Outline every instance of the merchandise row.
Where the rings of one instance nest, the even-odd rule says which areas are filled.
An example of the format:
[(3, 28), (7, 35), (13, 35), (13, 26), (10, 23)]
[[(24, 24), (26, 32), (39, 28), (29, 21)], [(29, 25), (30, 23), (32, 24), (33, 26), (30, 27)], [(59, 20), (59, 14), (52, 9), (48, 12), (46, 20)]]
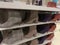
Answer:
[(13, 2), (23, 4), (36, 5), (43, 6), (45, 6), (48, 7), (46, 6), (51, 7), (55, 7), (56, 9), (56, 7), (60, 8), (59, 5), (60, 7), (60, 1), (58, 0), (0, 0), (0, 1), (9, 2)]
[[(9, 30), (7, 31), (7, 30), (3, 31), (0, 32), (0, 42), (1, 44), (14, 44), (16, 41), (20, 41), (21, 40), (21, 41), (24, 40), (25, 38), (28, 39), (32, 37), (35, 37), (38, 33), (43, 34), (47, 32), (54, 32), (55, 28), (54, 29), (51, 29), (51, 31), (49, 31), (49, 29), (47, 27), (46, 30), (41, 28), (40, 31), (42, 31), (42, 32), (38, 32), (40, 30), (36, 29), (36, 26), (32, 26), (32, 27), (26, 27), (21, 29), (20, 28), (17, 28), (17, 29), (12, 29), (12, 30)], [(52, 33), (48, 35), (41, 37), (37, 39), (39, 43), (38, 44), (41, 44), (44, 43), (45, 40), (51, 40), (54, 37), (54, 34)], [(44, 32), (44, 33), (42, 33), (42, 32)], [(34, 42), (33, 40), (32, 42)], [(41, 25), (40, 25), (41, 26)], [(41, 29), (42, 29), (42, 30)], [(42, 30), (43, 30), (43, 31)], [(48, 31), (47, 30), (48, 30)], [(45, 31), (45, 32), (44, 31)], [(27, 44), (28, 44), (28, 43)]]
[(25, 24), (30, 24), (35, 23), (42, 22), (55, 21), (60, 20), (60, 14), (54, 14), (54, 12), (46, 12), (40, 11), (42, 12), (38, 11), (32, 11), (28, 10), (30, 11), (26, 10), (0, 10), (0, 28), (6, 28), (18, 25)]

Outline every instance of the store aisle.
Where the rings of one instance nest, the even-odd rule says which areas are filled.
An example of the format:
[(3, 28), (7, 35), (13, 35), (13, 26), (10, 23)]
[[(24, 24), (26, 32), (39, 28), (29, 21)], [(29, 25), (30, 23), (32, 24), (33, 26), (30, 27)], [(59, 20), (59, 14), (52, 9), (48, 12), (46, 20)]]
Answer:
[(60, 24), (58, 22), (57, 27), (54, 34), (55, 34), (54, 38), (53, 39), (52, 45), (60, 45)]

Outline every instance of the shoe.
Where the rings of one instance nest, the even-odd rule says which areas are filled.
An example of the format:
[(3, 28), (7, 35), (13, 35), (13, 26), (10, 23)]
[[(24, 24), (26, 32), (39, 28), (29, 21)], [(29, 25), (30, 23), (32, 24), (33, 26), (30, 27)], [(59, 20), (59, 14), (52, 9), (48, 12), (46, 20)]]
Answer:
[(37, 33), (36, 26), (30, 26), (32, 27), (27, 27), (23, 28), (23, 33), (24, 31), (25, 38), (30, 38), (34, 36), (36, 36)]
[(45, 43), (44, 42), (47, 38), (47, 36), (42, 37), (38, 38), (39, 44)]
[[(23, 40), (24, 39), (24, 35), (22, 31), (22, 29), (12, 29), (7, 35), (7, 37), (3, 39), (4, 40), (0, 43), (3, 44), (13, 44), (17, 41)], [(4, 33), (4, 35), (5, 35), (5, 34)]]
[(54, 33), (53, 33), (49, 35), (47, 35), (47, 39), (45, 40), (52, 40), (54, 36)]
[(54, 32), (56, 28), (56, 24), (55, 23), (51, 23), (51, 26), (48, 32)]
[[(38, 20), (39, 22), (43, 22), (50, 21), (51, 20), (53, 15), (52, 16), (51, 12), (42, 12), (44, 11), (38, 13)], [(46, 19), (46, 17), (47, 17), (47, 18)]]
[(31, 45), (38, 45), (38, 40), (36, 39), (34, 40), (32, 40), (30, 44)]

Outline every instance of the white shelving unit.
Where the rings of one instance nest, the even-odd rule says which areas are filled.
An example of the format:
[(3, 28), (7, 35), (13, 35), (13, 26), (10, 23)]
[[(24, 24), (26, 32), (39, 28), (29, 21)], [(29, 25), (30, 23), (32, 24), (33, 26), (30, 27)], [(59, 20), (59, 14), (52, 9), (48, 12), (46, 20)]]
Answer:
[[(57, 8), (45, 7), (44, 6), (26, 5), (26, 4), (21, 4), (21, 3), (14, 3), (14, 2), (0, 2), (0, 9), (36, 10), (36, 11), (60, 11), (60, 9)], [(34, 25), (42, 25), (42, 24), (47, 24), (47, 23), (60, 23), (60, 21), (50, 21), (50, 22), (38, 22), (38, 23), (32, 23), (32, 24), (21, 24), (21, 25), (17, 25), (17, 26), (9, 27), (9, 28), (0, 28), (0, 31), (3, 31), (3, 30), (14, 29), (14, 28), (21, 28), (21, 27), (34, 26)], [(44, 34), (37, 34), (37, 36), (34, 37), (32, 37), (28, 39), (25, 39), (21, 41), (17, 41), (13, 44), (12, 45), (18, 45), (18, 44), (21, 44), (33, 40), (40, 37), (45, 36), (45, 35), (51, 34), (52, 32), (49, 32)], [(50, 41), (46, 41), (46, 43), (50, 42)], [(41, 44), (42, 45), (45, 44), (45, 43)], [(9, 45), (9, 44), (6, 44), (6, 45)], [(11, 45), (11, 44), (10, 44)], [(40, 44), (39, 45), (40, 45)]]
[[(53, 40), (46, 40), (42, 43), (44, 44), (37, 44), (40, 45), (44, 45), (52, 41)], [(0, 44), (3, 45), (9, 45), (7, 44)]]
[[(5, 42), (5, 45), (17, 45), (22, 44), (29, 41), (42, 37), (50, 34), (54, 32), (49, 32), (42, 34), (38, 33), (35, 37), (30, 37), (32, 38), (25, 39), (18, 41), (17, 41), (13, 44), (6, 44)], [(47, 43), (48, 42), (44, 42), (43, 44)], [(3, 44), (4, 44), (4, 43), (3, 42)], [(2, 44), (1, 43), (1, 45), (2, 45)]]
[(5, 28), (0, 28), (1, 31), (4, 30), (12, 29), (17, 28), (25, 27), (32, 26), (45, 24), (54, 23), (60, 23), (60, 21), (51, 21), (47, 22), (41, 22), (29, 24), (25, 24), (17, 25), (11, 27)]
[(60, 9), (56, 8), (47, 7), (41, 6), (29, 5), (19, 3), (9, 2), (0, 2), (0, 8), (9, 9), (15, 9), (28, 10), (37, 10), (37, 11), (39, 10), (42, 11), (40, 10), (45, 11), (60, 11)]

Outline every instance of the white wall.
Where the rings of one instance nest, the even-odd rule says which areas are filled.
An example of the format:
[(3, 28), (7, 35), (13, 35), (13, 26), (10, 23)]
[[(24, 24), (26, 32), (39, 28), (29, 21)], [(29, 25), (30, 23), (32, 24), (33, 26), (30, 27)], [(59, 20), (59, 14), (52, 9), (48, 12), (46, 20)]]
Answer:
[(60, 45), (60, 24), (58, 22), (57, 27), (54, 34), (55, 34), (54, 38), (53, 39), (52, 45)]

